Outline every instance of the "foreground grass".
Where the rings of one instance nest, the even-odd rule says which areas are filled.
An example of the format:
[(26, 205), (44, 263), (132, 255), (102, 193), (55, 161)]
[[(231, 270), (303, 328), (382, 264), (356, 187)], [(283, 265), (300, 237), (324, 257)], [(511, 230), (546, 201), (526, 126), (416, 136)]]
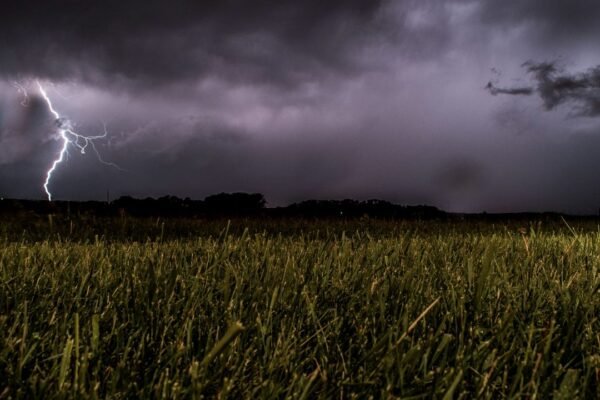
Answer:
[(370, 222), (368, 229), (351, 233), (304, 230), (278, 235), (276, 229), (227, 232), (166, 240), (163, 231), (144, 241), (116, 240), (104, 236), (69, 242), (48, 233), (52, 240), (0, 238), (0, 398), (150, 398), (364, 398), (368, 397), (431, 398), (600, 398), (600, 233), (592, 231), (495, 228), (475, 229), (469, 225), (436, 226), (430, 222), (422, 229), (417, 222), (399, 225)]

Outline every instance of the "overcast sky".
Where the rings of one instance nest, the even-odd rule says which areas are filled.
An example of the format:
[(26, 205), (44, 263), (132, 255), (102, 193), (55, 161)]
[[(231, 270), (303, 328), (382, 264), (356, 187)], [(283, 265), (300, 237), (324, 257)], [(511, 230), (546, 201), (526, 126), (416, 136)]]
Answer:
[(68, 159), (58, 167), (49, 186), (55, 199), (103, 199), (107, 193), (140, 197), (170, 195), (197, 198), (220, 192), (263, 192), (272, 206), (313, 198), (379, 198), (405, 204), (431, 204), (450, 211), (561, 211), (596, 214), (600, 205), (600, 53), (598, 49), (600, 6), (596, 0), (436, 0), (397, 0), (157, 1), (37, 1), (5, 0), (0, 9), (0, 196), (43, 199), (45, 174), (62, 147), (56, 124), (35, 84), (36, 78), (46, 89), (56, 109), (88, 137), (101, 133), (106, 122), (109, 136), (95, 143), (103, 159), (120, 165), (121, 170), (100, 163), (92, 152), (82, 155), (72, 146)]

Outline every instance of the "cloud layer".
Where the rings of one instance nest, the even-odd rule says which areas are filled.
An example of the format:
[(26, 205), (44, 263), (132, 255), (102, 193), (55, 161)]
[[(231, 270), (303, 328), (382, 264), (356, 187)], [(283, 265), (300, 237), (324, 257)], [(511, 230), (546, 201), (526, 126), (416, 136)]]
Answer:
[(127, 1), (110, 0), (92, 4), (73, 0), (61, 0), (52, 2), (11, 2), (3, 8), (4, 21), (0, 27), (1, 46), (0, 57), (5, 61), (1, 72), (5, 75), (35, 76), (54, 79), (78, 79), (100, 84), (167, 85), (209, 75), (218, 75), (227, 80), (262, 82), (273, 84), (294, 84), (308, 75), (330, 71), (351, 72), (354, 66), (352, 49), (377, 31), (376, 18), (382, 2), (367, 0), (337, 1), (254, 1), (251, 6), (242, 0), (210, 1), (176, 1), (166, 4), (161, 0)]
[[(599, 116), (597, 43), (599, 7), (590, 1), (576, 0), (572, 2), (436, 0), (266, 1), (172, 1), (123, 1), (84, 2), (72, 0), (21, 2), (10, 0), (3, 5), (0, 26), (0, 196), (43, 198), (42, 177), (59, 149), (52, 118), (39, 99), (34, 80), (41, 79), (60, 112), (69, 117), (83, 134), (94, 135), (106, 124), (111, 135), (97, 146), (105, 159), (118, 163), (126, 172), (104, 167), (93, 158), (73, 152), (51, 183), (56, 198), (104, 198), (107, 188), (113, 195), (202, 197), (220, 191), (261, 191), (275, 205), (309, 198), (378, 197), (402, 203), (427, 203), (456, 211), (558, 210), (596, 213), (600, 195), (594, 188), (597, 163), (594, 148), (600, 125), (596, 118), (570, 118)], [(30, 91), (26, 106), (15, 82)], [(525, 60), (560, 60), (556, 63), (530, 63), (520, 68)]]
[(566, 103), (570, 104), (574, 116), (600, 117), (600, 65), (592, 68), (585, 72), (577, 74), (571, 74), (561, 71), (554, 62), (528, 62), (524, 65), (535, 80), (535, 86), (529, 87), (517, 87), (507, 88), (497, 87), (490, 81), (486, 87), (492, 95), (504, 94), (513, 95), (531, 95), (536, 92), (542, 100), (545, 108), (550, 111), (558, 106)]

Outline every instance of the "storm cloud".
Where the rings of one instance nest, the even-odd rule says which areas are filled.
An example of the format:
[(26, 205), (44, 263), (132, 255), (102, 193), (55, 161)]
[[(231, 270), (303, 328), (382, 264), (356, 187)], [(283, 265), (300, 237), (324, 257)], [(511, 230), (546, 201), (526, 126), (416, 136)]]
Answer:
[(211, 1), (174, 1), (167, 4), (159, 0), (125, 2), (114, 0), (90, 3), (73, 0), (61, 0), (53, 2), (24, 2), (10, 1), (2, 6), (3, 20), (0, 29), (0, 57), (4, 61), (1, 72), (6, 76), (32, 76), (55, 79), (79, 79), (98, 84), (167, 85), (214, 74), (231, 81), (246, 81), (284, 85), (297, 83), (311, 75), (324, 73), (333, 70), (337, 73), (351, 73), (354, 67), (352, 50), (378, 31), (378, 13), (382, 2), (377, 0), (323, 1), (310, 0), (299, 2), (291, 0), (246, 2), (241, 0)]
[(528, 96), (534, 93), (534, 88), (530, 87), (526, 87), (504, 88), (495, 86), (492, 82), (487, 82), (486, 89), (493, 95), (503, 94), (514, 95), (521, 95)]
[(581, 116), (595, 117), (600, 115), (600, 65), (592, 68), (585, 72), (577, 74), (569, 74), (560, 70), (554, 62), (537, 63), (533, 62), (523, 64), (536, 81), (534, 87), (523, 87), (505, 88), (497, 87), (490, 81), (486, 87), (492, 95), (502, 94), (515, 95), (530, 95), (536, 92), (543, 101), (546, 110), (552, 110), (559, 105), (570, 103), (574, 115)]
[[(600, 128), (597, 118), (570, 118), (574, 116), (599, 116), (597, 39), (600, 8), (591, 1), (517, 1), (425, 0), (241, 1), (120, 1), (86, 2), (71, 0), (22, 2), (11, 0), (3, 3), (0, 18), (0, 197), (43, 198), (43, 175), (60, 149), (52, 116), (44, 106), (34, 82), (41, 81), (58, 110), (84, 135), (99, 134), (105, 122), (110, 136), (96, 144), (103, 158), (122, 167), (123, 171), (105, 166), (92, 156), (72, 151), (51, 184), (56, 199), (104, 198), (108, 189), (112, 195), (157, 196), (168, 194), (196, 198), (223, 191), (263, 192), (272, 206), (310, 198), (380, 198), (406, 204), (430, 204), (454, 211), (501, 211), (542, 210), (597, 212), (600, 196), (594, 185), (597, 167), (594, 145)], [(531, 63), (520, 69), (523, 60), (559, 60), (552, 63)], [(16, 83), (28, 91), (29, 101), (25, 103)]]

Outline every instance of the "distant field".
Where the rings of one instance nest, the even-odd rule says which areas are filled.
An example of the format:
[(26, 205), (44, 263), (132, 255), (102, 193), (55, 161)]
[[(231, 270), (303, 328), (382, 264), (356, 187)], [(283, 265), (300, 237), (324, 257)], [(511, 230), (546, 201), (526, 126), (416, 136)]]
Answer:
[(595, 223), (535, 223), (437, 222), (254, 220), (221, 221), (39, 218), (5, 220), (0, 227), (0, 398), (338, 398), (540, 398), (600, 398), (600, 230)]

